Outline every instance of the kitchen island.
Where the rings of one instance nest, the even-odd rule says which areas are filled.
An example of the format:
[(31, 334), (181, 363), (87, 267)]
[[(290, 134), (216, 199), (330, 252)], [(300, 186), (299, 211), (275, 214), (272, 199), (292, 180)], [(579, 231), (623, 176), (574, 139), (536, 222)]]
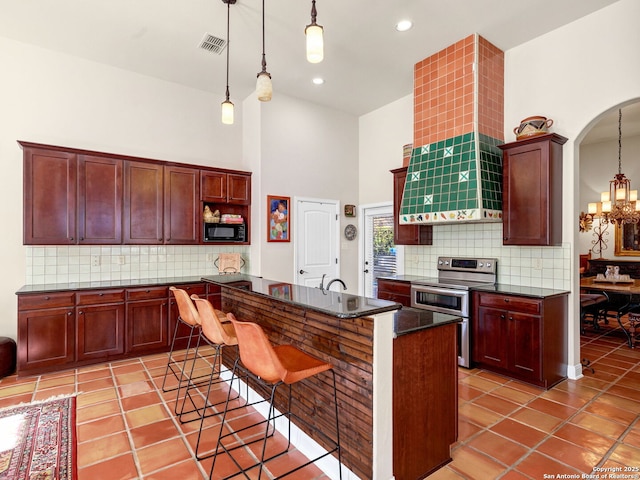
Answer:
[[(421, 478), (450, 461), (450, 445), (455, 442), (457, 419), (457, 390), (456, 327), (459, 317), (404, 309), (397, 303), (275, 281), (247, 275), (222, 275), (201, 278), (220, 290), (220, 304), (223, 310), (233, 312), (239, 319), (259, 323), (274, 344), (290, 343), (334, 366), (338, 384), (338, 397), (343, 464), (350, 472), (343, 471), (343, 478), (397, 480)], [(299, 414), (311, 419), (317, 427), (335, 438), (327, 378), (321, 376), (296, 386), (294, 393)], [(329, 471), (337, 472), (337, 460), (332, 456)], [(322, 445), (322, 439), (309, 432), (311, 438)], [(231, 363), (233, 354), (229, 351), (224, 363)], [(264, 397), (267, 392), (257, 391)]]

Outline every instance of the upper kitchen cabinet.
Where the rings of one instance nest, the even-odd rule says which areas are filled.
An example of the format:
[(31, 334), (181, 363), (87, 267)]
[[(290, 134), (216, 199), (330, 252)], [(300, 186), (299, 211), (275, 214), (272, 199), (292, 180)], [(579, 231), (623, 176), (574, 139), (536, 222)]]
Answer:
[(77, 159), (77, 154), (53, 149), (46, 149), (24, 142), (20, 142), (24, 152), (24, 179), (23, 192), (24, 196), (23, 227), (23, 239), (25, 245), (61, 245), (77, 243), (76, 226)]
[(503, 245), (527, 245), (550, 246), (562, 244), (562, 147), (568, 138), (552, 133), (532, 137), (499, 146), (503, 151)]
[(164, 166), (164, 243), (184, 245), (189, 244), (198, 244), (201, 219), (199, 195), (200, 179), (200, 172), (192, 168), (173, 166)]
[(163, 165), (149, 162), (125, 161), (124, 168), (124, 185), (123, 240), (124, 244), (156, 244), (163, 243), (164, 238), (163, 223)]
[(250, 174), (229, 173), (201, 170), (201, 201), (208, 203), (223, 203), (241, 205), (250, 205), (251, 201), (251, 179)]
[(120, 244), (122, 240), (122, 194), (123, 166), (121, 160), (109, 158), (84, 155), (79, 155), (78, 162), (78, 201), (77, 205), (78, 221), (78, 244)]
[(402, 201), (408, 167), (402, 167), (391, 171), (394, 177), (394, 243), (397, 245), (432, 245), (432, 225), (399, 225), (399, 212)]

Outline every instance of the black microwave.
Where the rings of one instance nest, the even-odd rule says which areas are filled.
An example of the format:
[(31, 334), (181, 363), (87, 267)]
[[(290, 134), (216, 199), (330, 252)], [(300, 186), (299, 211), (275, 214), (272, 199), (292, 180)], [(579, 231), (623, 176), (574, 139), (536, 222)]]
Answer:
[(246, 242), (246, 231), (245, 224), (217, 223), (204, 223), (203, 233), (204, 242)]

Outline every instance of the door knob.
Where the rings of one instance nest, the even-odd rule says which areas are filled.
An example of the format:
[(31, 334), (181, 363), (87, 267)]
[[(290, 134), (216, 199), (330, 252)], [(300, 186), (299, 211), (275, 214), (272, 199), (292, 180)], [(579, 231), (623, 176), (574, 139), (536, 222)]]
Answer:
[(369, 273), (369, 271), (370, 270), (366, 269), (365, 268), (364, 273)]
[(302, 270), (304, 269), (300, 269), (299, 274), (304, 274), (309, 272)]

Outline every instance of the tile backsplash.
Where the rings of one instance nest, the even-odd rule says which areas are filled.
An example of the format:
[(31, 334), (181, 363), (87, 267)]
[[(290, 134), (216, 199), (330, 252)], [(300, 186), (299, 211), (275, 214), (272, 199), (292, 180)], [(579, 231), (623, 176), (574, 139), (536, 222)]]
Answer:
[(249, 271), (250, 248), (245, 246), (152, 246), (127, 245), (127, 246), (26, 246), (26, 284), (31, 285), (64, 283), (175, 277), (218, 274), (218, 270), (214, 263), (217, 259), (219, 253), (240, 253), (245, 262), (243, 272)]
[(558, 247), (538, 247), (506, 246), (502, 244), (502, 223), (484, 223), (470, 224), (440, 225), (433, 225), (433, 246), (406, 246), (404, 259), (405, 275), (437, 276), (437, 257), (442, 256), (479, 257), (498, 258), (497, 278), (499, 283), (566, 290), (571, 290), (571, 249), (568, 243)]

